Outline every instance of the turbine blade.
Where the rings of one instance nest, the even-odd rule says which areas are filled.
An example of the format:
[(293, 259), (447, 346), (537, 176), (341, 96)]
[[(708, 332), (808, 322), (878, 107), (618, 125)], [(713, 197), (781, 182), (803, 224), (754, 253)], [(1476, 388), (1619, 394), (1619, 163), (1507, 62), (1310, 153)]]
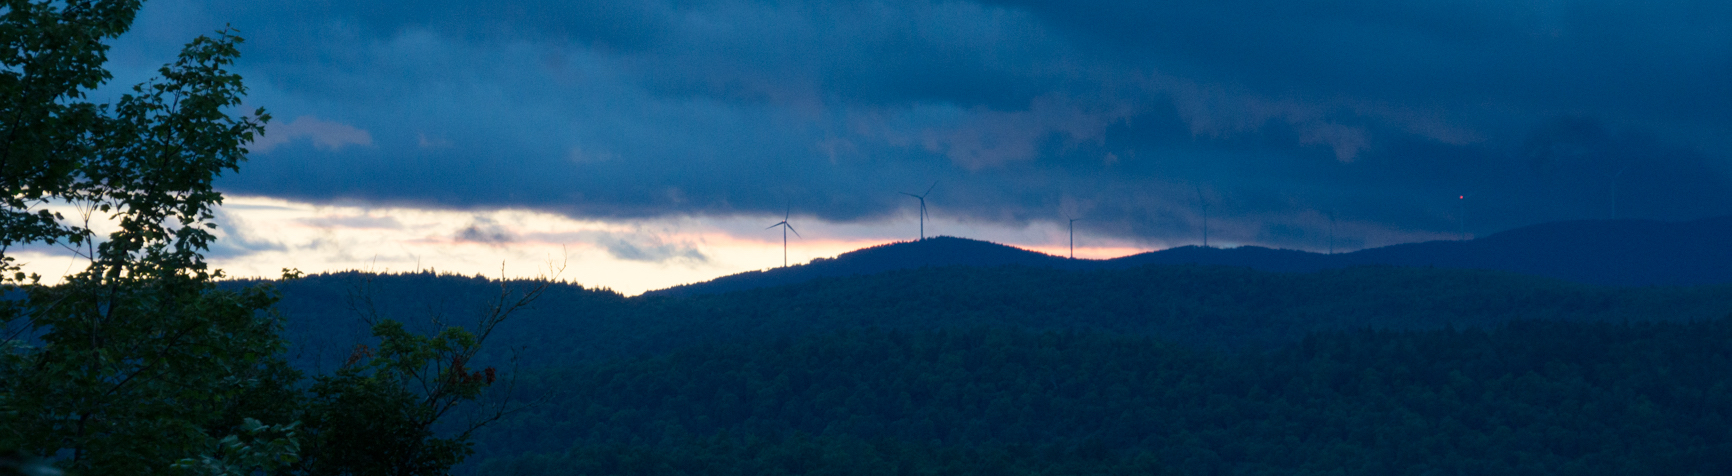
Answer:
[(929, 188), (926, 192), (926, 193), (920, 196), (924, 197), (925, 195), (929, 195), (931, 191), (935, 188), (937, 181), (935, 181)]
[(793, 232), (797, 237), (799, 237), (803, 238), (804, 237), (800, 235), (797, 230), (795, 230), (790, 224), (786, 226), (788, 230)]
[(909, 193), (905, 192), (897, 192), (904, 195), (906, 195), (917, 198), (923, 198), (923, 197)]
[(768, 226), (766, 229), (771, 229), (776, 227), (781, 226), (787, 222), (785, 221), (780, 223), (779, 223)]

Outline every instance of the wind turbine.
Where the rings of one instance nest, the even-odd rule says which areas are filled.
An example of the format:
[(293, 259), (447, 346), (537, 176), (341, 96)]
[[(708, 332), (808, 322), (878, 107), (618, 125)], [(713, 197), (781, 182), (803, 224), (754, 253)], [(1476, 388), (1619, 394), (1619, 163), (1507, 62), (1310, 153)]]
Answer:
[(1203, 247), (1208, 248), (1208, 209), (1209, 205), (1200, 189), (1200, 185), (1194, 187), (1195, 188), (1199, 201), (1203, 217)]
[(787, 234), (789, 231), (793, 231), (797, 237), (803, 237), (798, 234), (797, 230), (794, 230), (788, 221), (791, 211), (791, 206), (785, 213), (784, 220), (768, 227), (765, 229), (769, 229), (779, 227), (783, 227), (784, 254), (784, 267), (787, 267)]
[(1067, 212), (1066, 216), (1069, 221), (1068, 225), (1069, 229), (1070, 251), (1070, 259), (1074, 259), (1074, 222), (1081, 219), (1071, 218)]
[(1468, 239), (1465, 230), (1465, 221), (1467, 214), (1465, 198), (1468, 194), (1462, 194), (1457, 197), (1460, 204), (1460, 212), (1458, 218), (1458, 224), (1460, 236), (1460, 239), (1464, 241)]
[(1335, 212), (1332, 210), (1328, 212), (1329, 222), (1329, 253), (1331, 256), (1334, 252), (1335, 238), (1335, 227), (1336, 221)]
[(1621, 175), (1628, 170), (1628, 167), (1624, 167), (1615, 173), (1609, 175), (1610, 180), (1611, 214), (1612, 219), (1618, 219), (1617, 194), (1617, 189), (1618, 181)]
[(925, 193), (918, 195), (905, 192), (898, 192), (920, 200), (920, 207), (919, 211), (920, 217), (920, 239), (924, 241), (924, 220), (928, 215), (927, 208), (924, 200), (936, 186), (936, 180)]

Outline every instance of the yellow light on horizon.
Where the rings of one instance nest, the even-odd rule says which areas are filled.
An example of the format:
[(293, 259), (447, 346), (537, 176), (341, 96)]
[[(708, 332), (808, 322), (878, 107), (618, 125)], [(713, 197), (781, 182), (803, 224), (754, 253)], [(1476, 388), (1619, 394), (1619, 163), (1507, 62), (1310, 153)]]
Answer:
[[(566, 265), (561, 279), (630, 295), (755, 270), (773, 269), (782, 265), (783, 244), (779, 233), (759, 233), (760, 223), (780, 221), (781, 216), (687, 217), (660, 218), (627, 222), (575, 219), (557, 214), (519, 209), (468, 211), (353, 205), (319, 205), (265, 197), (229, 196), (219, 211), (218, 243), (206, 257), (212, 266), (235, 278), (277, 278), (285, 267), (309, 273), (350, 271), (407, 272), (430, 270), (496, 278), (526, 278), (547, 275), (550, 266)], [(914, 238), (915, 216), (874, 223), (835, 223), (795, 217), (793, 221), (806, 238), (789, 239), (787, 250), (788, 264), (808, 263), (817, 258), (833, 258), (846, 252)], [(925, 226), (942, 234), (968, 236), (1059, 256), (1065, 251), (1063, 224), (1035, 223), (1020, 228), (929, 219)], [(11, 254), (23, 260), (27, 272), (39, 273), (52, 283), (88, 264), (65, 253), (26, 251)], [(1076, 248), (1078, 258), (1104, 259), (1150, 251), (1127, 242), (1092, 239)]]

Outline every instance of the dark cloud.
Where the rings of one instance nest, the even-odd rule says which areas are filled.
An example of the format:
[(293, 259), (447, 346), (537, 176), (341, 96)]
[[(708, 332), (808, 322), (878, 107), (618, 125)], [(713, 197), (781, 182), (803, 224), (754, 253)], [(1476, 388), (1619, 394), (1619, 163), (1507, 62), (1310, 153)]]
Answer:
[(645, 244), (636, 243), (622, 238), (615, 238), (598, 243), (613, 257), (622, 260), (652, 262), (685, 261), (691, 263), (703, 263), (708, 261), (708, 257), (689, 245), (675, 244), (656, 242)]
[(219, 209), (214, 212), (212, 223), (216, 225), (215, 231), (218, 235), (219, 239), (212, 243), (211, 247), (204, 255), (210, 258), (219, 259), (243, 256), (270, 251), (282, 251), (287, 249), (286, 245), (261, 236), (261, 231), (253, 228), (229, 211)]
[[(1008, 223), (1058, 219), (1065, 205), (1086, 209), (1088, 231), (1163, 242), (1189, 239), (1200, 231), (1199, 188), (1210, 202), (1211, 240), (1321, 249), (1330, 213), (1365, 246), (1466, 230), (1478, 234), (1549, 220), (1609, 217), (1682, 219), (1731, 213), (1732, 85), (1732, 5), (1721, 2), (1380, 1), (870, 2), (641, 1), (563, 2), (384, 1), (275, 3), (153, 0), (117, 62), (138, 65), (198, 32), (233, 22), (248, 38), (242, 68), (254, 92), (248, 101), (277, 113), (269, 145), (223, 185), (227, 191), (318, 201), (353, 199), (389, 204), (456, 208), (525, 207), (593, 218), (771, 213), (792, 204), (821, 218), (841, 221), (883, 218), (912, 206), (896, 192), (942, 181), (931, 202), (935, 214)], [(618, 248), (620, 258), (677, 256), (632, 244)]]
[(530, 233), (521, 237), (526, 241), (538, 241), (552, 243), (586, 243), (606, 251), (613, 258), (622, 260), (660, 263), (703, 264), (709, 262), (709, 256), (698, 250), (698, 244), (687, 240), (671, 240), (666, 233), (673, 230), (653, 230), (640, 227), (629, 231), (590, 230), (574, 232), (544, 233)]
[(475, 217), (471, 224), (457, 232), (455, 238), (458, 241), (494, 245), (501, 245), (516, 241), (513, 233), (502, 225), (491, 219), (484, 217)]

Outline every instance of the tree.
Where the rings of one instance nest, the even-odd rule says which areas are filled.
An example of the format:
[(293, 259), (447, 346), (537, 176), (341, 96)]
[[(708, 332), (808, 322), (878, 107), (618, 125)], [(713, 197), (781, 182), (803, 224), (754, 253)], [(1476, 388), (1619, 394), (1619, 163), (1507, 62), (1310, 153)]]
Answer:
[[(104, 42), (126, 32), (141, 3), (136, 0), (7, 0), (0, 10), (0, 187), (8, 192), (0, 204), (0, 449), (10, 461), (52, 460), (56, 465), (84, 474), (252, 474), (258, 470), (315, 474), (442, 474), (469, 454), (468, 435), (508, 411), (503, 403), (486, 407), (453, 436), (439, 437), (434, 428), (455, 409), (476, 401), (498, 377), (495, 368), (470, 369), (492, 329), (542, 294), (552, 278), (538, 280), (520, 294), (506, 286), (471, 330), (438, 322), (432, 336), (416, 334), (372, 311), (366, 317), (380, 343), (377, 354), (361, 346), (349, 365), (306, 386), (282, 358), (281, 318), (271, 310), (279, 296), (268, 284), (230, 291), (217, 287), (222, 271), (210, 269), (202, 255), (214, 240), (214, 208), (223, 201), (213, 182), (223, 173), (237, 171), (249, 144), (271, 118), (262, 110), (232, 115), (247, 90), (230, 70), (242, 39), (229, 29), (195, 39), (152, 81), (136, 86), (112, 105), (89, 103), (85, 96), (108, 80)], [(60, 246), (88, 260), (88, 267), (53, 285), (23, 274), (13, 246)], [(98, 220), (110, 220), (115, 230), (99, 238), (91, 225)], [(68, 205), (80, 211), (70, 218), (49, 208)], [(285, 270), (284, 279), (298, 278), (299, 271)]]
[[(212, 184), (224, 171), (237, 171), (248, 144), (270, 118), (261, 108), (250, 115), (231, 115), (246, 91), (239, 76), (227, 70), (237, 57), (241, 39), (228, 29), (194, 39), (154, 80), (134, 87), (112, 105), (87, 102), (86, 95), (108, 80), (104, 42), (126, 32), (141, 3), (137, 0), (8, 0), (0, 10), (0, 184), (7, 192), (0, 210), (0, 349), (0, 447), (56, 459), (62, 467), (92, 474), (153, 474), (231, 434), (258, 426), (247, 418), (280, 424), (293, 417), (293, 383), (300, 377), (281, 361), (280, 321), (267, 311), (277, 298), (267, 286), (228, 292), (215, 287), (221, 272), (209, 269), (202, 256), (214, 238), (213, 208), (223, 200)], [(37, 276), (25, 276), (9, 250), (18, 245), (62, 246), (89, 260), (88, 267), (51, 286)], [(92, 220), (113, 220), (116, 230), (99, 240), (91, 228)], [(83, 214), (71, 218), (46, 210), (55, 204), (75, 205)]]
[(472, 368), (488, 337), (514, 313), (540, 299), (565, 266), (550, 266), (549, 275), (528, 282), (525, 288), (515, 289), (501, 276), (499, 294), (488, 303), (470, 328), (451, 325), (437, 313), (428, 317), (434, 334), (425, 335), (409, 331), (402, 322), (385, 318), (373, 301), (371, 274), (350, 292), (350, 307), (370, 326), (379, 348), (357, 345), (341, 369), (315, 378), (305, 414), (311, 430), (301, 469), (311, 474), (344, 474), (405, 475), (444, 474), (470, 454), (470, 437), (476, 430), (516, 409), (510, 405), (511, 384), (500, 390), (504, 397), (491, 405), (472, 406), (468, 421), (459, 423), (454, 435), (439, 437), (434, 428), (459, 408), (475, 402), (501, 377), (496, 367)]

